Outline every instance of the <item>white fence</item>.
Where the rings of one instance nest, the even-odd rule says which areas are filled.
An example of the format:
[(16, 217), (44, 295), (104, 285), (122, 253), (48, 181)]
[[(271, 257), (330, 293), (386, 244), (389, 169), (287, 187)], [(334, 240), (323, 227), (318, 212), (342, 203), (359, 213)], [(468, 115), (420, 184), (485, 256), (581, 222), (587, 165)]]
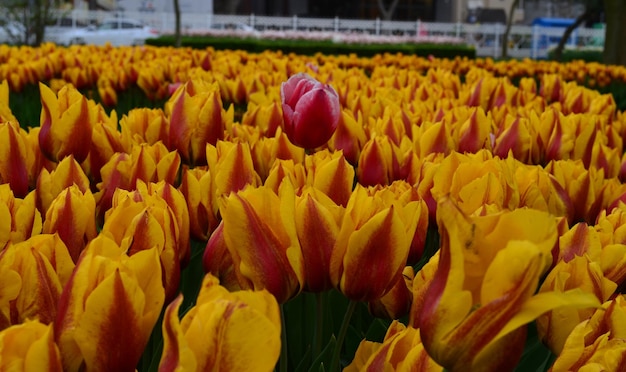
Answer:
[[(399, 35), (442, 36), (459, 38), (476, 48), (477, 56), (499, 58), (501, 54), (505, 26), (500, 24), (483, 24), (449, 23), (393, 21), (327, 18), (275, 17), (270, 16), (202, 14), (189, 13), (181, 15), (183, 33), (202, 33), (212, 28), (236, 25), (248, 25), (260, 31), (268, 30), (301, 31), (313, 32), (317, 31), (346, 33), (351, 32), (375, 35)], [(510, 56), (517, 58), (545, 58), (549, 48), (557, 44), (565, 28), (518, 25), (513, 25), (508, 38)], [(64, 17), (72, 19), (75, 24), (96, 23), (113, 16), (121, 16), (139, 20), (155, 28), (162, 33), (173, 33), (175, 21), (174, 13), (142, 12), (130, 12), (116, 13), (101, 11), (87, 11), (75, 10), (63, 13)], [(605, 29), (577, 28), (568, 42), (568, 46), (576, 47), (603, 46)]]

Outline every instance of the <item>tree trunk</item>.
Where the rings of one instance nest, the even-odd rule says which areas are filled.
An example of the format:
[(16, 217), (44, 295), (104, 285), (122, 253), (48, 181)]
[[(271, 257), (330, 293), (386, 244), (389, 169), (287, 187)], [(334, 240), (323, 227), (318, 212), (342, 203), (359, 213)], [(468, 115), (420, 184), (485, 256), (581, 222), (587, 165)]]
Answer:
[(180, 9), (179, 0), (173, 0), (174, 9), (175, 17), (175, 40), (174, 44), (176, 48), (181, 46), (181, 16)]
[(626, 48), (624, 48), (624, 42), (626, 39), (626, 2), (623, 0), (604, 0), (606, 20), (606, 26), (604, 50), (604, 63), (609, 64), (622, 65), (626, 66)]
[(574, 23), (568, 26), (564, 32), (554, 52), (554, 56), (557, 61), (561, 61), (562, 57), (562, 53), (566, 43), (569, 38), (575, 29), (579, 27), (585, 21), (590, 18), (593, 13), (592, 9), (587, 7), (584, 13), (578, 16)]
[(511, 5), (511, 7), (507, 18), (507, 22), (503, 37), (502, 46), (502, 58), (507, 58), (508, 56), (508, 39), (510, 32), (514, 16), (515, 9), (518, 7), (519, 1), (520, 0), (514, 0)]
[(391, 20), (392, 18), (396, 8), (399, 2), (399, 0), (393, 0), (389, 6), (389, 8), (386, 8), (386, 7), (383, 0), (377, 0), (378, 6), (380, 11), (382, 15), (383, 20)]

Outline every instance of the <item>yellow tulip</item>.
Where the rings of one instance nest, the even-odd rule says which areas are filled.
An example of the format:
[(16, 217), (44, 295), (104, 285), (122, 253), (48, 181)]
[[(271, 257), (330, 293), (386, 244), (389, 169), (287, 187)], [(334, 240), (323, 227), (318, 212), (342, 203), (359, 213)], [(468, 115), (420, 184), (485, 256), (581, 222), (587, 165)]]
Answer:
[(296, 223), (293, 217), (295, 212), (295, 195), (292, 185), (283, 182), (278, 195), (268, 188), (263, 186), (258, 188), (248, 187), (225, 198), (220, 206), (220, 211), (224, 226), (223, 234), (226, 246), (233, 260), (234, 269), (240, 273), (240, 277), (246, 280), (239, 285), (245, 289), (266, 289), (276, 297), (279, 303), (283, 303), (300, 292), (304, 284), (304, 264), (301, 249), (296, 230)]
[[(330, 274), (333, 285), (347, 297), (356, 301), (371, 301), (379, 299), (391, 289), (406, 264), (411, 245), (420, 216), (421, 203), (414, 201), (406, 203), (398, 201), (390, 202), (381, 194), (370, 195), (369, 191), (361, 185), (357, 185), (348, 203), (331, 257), (330, 266)], [(364, 267), (372, 268), (366, 271)]]
[[(74, 267), (68, 249), (58, 235), (41, 234), (19, 243), (10, 246), (0, 254), (0, 280), (5, 281), (12, 281), (8, 288), (16, 285), (19, 291), (13, 294), (9, 300), (8, 323), (3, 326), (19, 324), (30, 319), (36, 319), (45, 324), (49, 324), (55, 320), (57, 313), (58, 303), (63, 288), (68, 281)], [(0, 329), (3, 329), (2, 314), (0, 312)], [(18, 277), (14, 278), (16, 272)], [(2, 304), (0, 299), (0, 309)]]
[(562, 372), (587, 369), (613, 371), (621, 371), (626, 365), (626, 334), (623, 325), (626, 320), (626, 300), (622, 294), (611, 301), (604, 303), (601, 309), (596, 310), (590, 317), (577, 325), (567, 337), (562, 351), (558, 356), (551, 369), (552, 372)]
[(42, 83), (39, 84), (42, 104), (41, 123), (41, 130), (39, 134), (39, 141), (42, 152), (50, 159), (57, 162), (72, 154), (78, 162), (82, 162), (88, 155), (90, 148), (93, 124), (87, 99), (77, 90), (70, 86), (63, 87), (58, 93), (58, 98), (52, 90)]
[(0, 122), (0, 184), (8, 183), (15, 194), (19, 197), (25, 197), (29, 190), (29, 168), (27, 160), (31, 149), (28, 145), (26, 139), (26, 135), (16, 122)]
[(163, 323), (164, 347), (159, 366), (159, 371), (222, 371), (226, 372), (251, 371), (273, 371), (279, 357), (281, 346), (280, 338), (281, 328), (279, 308), (275, 299), (268, 291), (240, 291), (231, 293), (219, 285), (219, 281), (211, 275), (206, 275), (194, 306), (179, 320), (178, 314), (182, 299), (181, 295), (167, 307)]
[(443, 367), (437, 364), (427, 353), (421, 341), (420, 330), (412, 327), (407, 327), (395, 320), (389, 327), (382, 343), (377, 343), (365, 340), (360, 343), (352, 363), (345, 368), (343, 372), (350, 372), (365, 371), (369, 372), (386, 371), (390, 372), (394, 371), (437, 372), (443, 371)]
[(134, 371), (161, 311), (164, 301), (164, 291), (159, 267), (159, 256), (157, 248), (146, 249), (129, 257), (113, 240), (101, 235), (87, 246), (60, 298), (57, 318), (54, 324), (55, 339), (61, 353), (64, 371), (77, 371), (84, 367), (86, 371)]
[[(576, 256), (568, 262), (561, 261), (550, 271), (540, 288), (539, 293), (566, 293), (570, 290), (582, 291), (596, 299), (600, 303), (605, 302), (615, 291), (617, 284), (606, 278), (603, 273), (599, 263), (590, 261), (589, 256)], [(568, 307), (559, 309), (554, 309), (537, 318), (537, 329), (541, 340), (556, 354), (560, 354), (567, 337), (577, 324), (591, 316), (594, 311), (594, 307), (589, 307), (580, 309)]]
[(62, 241), (66, 244), (73, 262), (77, 262), (80, 254), (89, 241), (96, 237), (97, 233), (96, 228), (96, 205), (95, 198), (89, 189), (83, 192), (75, 184), (65, 189), (52, 201), (46, 213), (45, 219), (43, 225), (43, 233), (52, 234), (57, 233)]
[(56, 168), (50, 172), (46, 169), (42, 170), (37, 181), (37, 186), (36, 191), (38, 208), (44, 216), (52, 203), (63, 190), (73, 185), (77, 185), (81, 192), (86, 193), (90, 188), (90, 184), (89, 180), (78, 162), (70, 155), (59, 162)]
[(31, 372), (40, 371), (59, 372), (63, 371), (59, 349), (54, 341), (52, 326), (43, 324), (35, 320), (31, 320), (24, 323), (10, 327), (0, 332), (0, 371)]
[(26, 240), (32, 236), (40, 233), (42, 229), (42, 218), (40, 213), (36, 208), (34, 191), (30, 193), (23, 199), (15, 198), (9, 184), (2, 184), (0, 187), (0, 220), (3, 221), (0, 225), (0, 253), (9, 243), (17, 243)]
[(206, 164), (206, 143), (216, 145), (217, 141), (224, 138), (226, 115), (222, 106), (219, 90), (215, 84), (211, 85), (198, 81), (189, 81), (176, 91), (166, 105), (166, 113), (169, 117), (170, 125), (169, 139), (170, 149), (177, 150), (185, 163), (193, 165), (201, 165)]
[(475, 371), (512, 369), (517, 363), (523, 350), (526, 331), (524, 325), (547, 311), (565, 306), (577, 308), (587, 308), (599, 305), (599, 301), (593, 295), (577, 290), (562, 292), (548, 292), (534, 295), (540, 279), (552, 262), (551, 250), (556, 242), (556, 224), (553, 217), (543, 212), (522, 209), (479, 217), (466, 217), (449, 198), (439, 201), (437, 214), (441, 237), (439, 264), (425, 296), (418, 324), (425, 349), (432, 358), (447, 369)]

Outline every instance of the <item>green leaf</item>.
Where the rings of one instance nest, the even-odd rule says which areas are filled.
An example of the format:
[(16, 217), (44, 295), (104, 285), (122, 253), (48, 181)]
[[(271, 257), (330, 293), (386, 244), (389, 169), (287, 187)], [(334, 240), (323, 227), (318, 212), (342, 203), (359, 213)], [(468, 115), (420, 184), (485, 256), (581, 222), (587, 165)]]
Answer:
[(517, 367), (514, 371), (518, 372), (545, 372), (551, 367), (556, 357), (540, 340), (537, 333), (535, 322), (528, 324), (528, 334), (523, 354)]
[(317, 358), (313, 362), (311, 366), (308, 371), (310, 372), (321, 371), (325, 371), (326, 366), (330, 366), (334, 349), (337, 347), (335, 336), (331, 336), (330, 340)]

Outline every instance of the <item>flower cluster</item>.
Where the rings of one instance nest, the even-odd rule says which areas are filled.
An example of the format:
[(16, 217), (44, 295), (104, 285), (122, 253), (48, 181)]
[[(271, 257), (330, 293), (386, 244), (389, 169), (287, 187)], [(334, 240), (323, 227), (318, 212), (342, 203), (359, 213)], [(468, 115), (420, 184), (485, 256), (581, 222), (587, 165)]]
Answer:
[[(23, 64), (0, 87), (0, 368), (67, 370), (135, 370), (156, 326), (163, 336), (160, 370), (272, 370), (287, 345), (279, 339), (285, 331), (279, 308), (309, 293), (336, 292), (354, 303), (364, 302), (372, 315), (393, 320), (381, 342), (363, 340), (345, 370), (514, 370), (523, 352), (529, 323), (535, 324), (541, 341), (557, 356), (552, 371), (565, 371), (589, 366), (618, 371), (626, 365), (624, 333), (626, 266), (626, 162), (626, 118), (612, 98), (569, 81), (561, 74), (540, 74), (538, 81), (528, 76), (515, 85), (476, 60), (462, 79), (449, 61), (431, 69), (421, 58), (417, 66), (402, 68), (413, 56), (391, 63), (382, 55), (366, 61), (350, 57), (306, 57), (152, 48), (105, 48), (111, 59), (90, 65), (88, 52), (101, 53), (94, 47), (64, 49), (45, 44), (38, 65)], [(127, 84), (135, 83), (154, 97), (168, 97), (162, 108), (135, 108), (120, 118), (76, 89), (96, 82), (105, 103)], [(9, 108), (9, 88), (52, 78), (60, 70), (72, 83), (39, 83), (42, 109), (39, 126), (20, 124)], [(205, 271), (195, 298), (184, 308), (182, 272), (197, 263)], [(438, 232), (439, 244), (435, 254), (426, 252), (427, 240)], [(115, 57), (129, 61), (118, 69), (108, 66)], [(1, 49), (11, 67), (20, 59)], [(540, 71), (542, 64), (518, 62)], [(340, 360), (333, 355), (331, 370)], [(235, 105), (246, 109), (236, 115)]]

